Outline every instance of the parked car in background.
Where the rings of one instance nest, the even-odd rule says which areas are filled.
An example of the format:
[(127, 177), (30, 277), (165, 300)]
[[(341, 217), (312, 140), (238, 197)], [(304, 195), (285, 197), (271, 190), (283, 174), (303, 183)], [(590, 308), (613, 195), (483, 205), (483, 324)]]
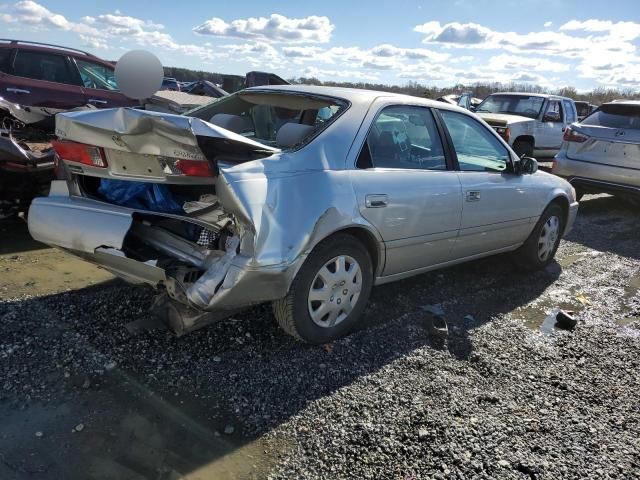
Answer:
[(578, 121), (581, 121), (595, 110), (597, 106), (585, 101), (574, 101), (577, 111), (577, 115)]
[(514, 252), (514, 258), (527, 269), (542, 268), (551, 262), (561, 239), (571, 228), (578, 208), (571, 185), (559, 177), (538, 171), (535, 159), (520, 159), (490, 127), (466, 110), (427, 99), (367, 90), (289, 85), (255, 87), (218, 99), (183, 116), (129, 109), (58, 114), (56, 119), (61, 138), (53, 144), (66, 173), (66, 181), (53, 181), (50, 196), (34, 199), (28, 217), (30, 233), (36, 240), (59, 247), (106, 268), (130, 282), (150, 284), (164, 291), (168, 320), (177, 332), (190, 331), (218, 316), (255, 303), (272, 302), (276, 318), (285, 331), (309, 343), (326, 343), (351, 331), (361, 318), (373, 285), (379, 285), (435, 269), (502, 252)]
[(459, 106), (468, 110), (472, 110), (479, 105), (483, 101), (480, 99), (472, 96), (472, 92), (465, 92), (459, 95), (453, 94), (446, 95), (438, 98), (436, 100), (446, 103)]
[(25, 107), (43, 107), (52, 112), (67, 110), (89, 104), (99, 108), (105, 108), (137, 105), (139, 103), (119, 93), (114, 74), (114, 65), (91, 54), (76, 49), (34, 42), (2, 39), (0, 43), (0, 95), (5, 101)]
[(579, 199), (585, 192), (598, 193), (602, 192), (625, 196), (640, 200), (640, 101), (617, 101), (604, 104), (581, 122), (573, 124), (565, 130), (563, 146), (555, 159), (552, 172), (567, 179), (575, 188)]
[(564, 128), (577, 120), (576, 108), (573, 100), (569, 98), (545, 94), (527, 93), (495, 93), (487, 97), (475, 108), (475, 112), (492, 127), (504, 140), (508, 142), (519, 156), (528, 156), (551, 157), (557, 153), (562, 143)]
[(181, 91), (181, 87), (179, 82), (174, 78), (165, 77), (162, 82), (160, 90)]

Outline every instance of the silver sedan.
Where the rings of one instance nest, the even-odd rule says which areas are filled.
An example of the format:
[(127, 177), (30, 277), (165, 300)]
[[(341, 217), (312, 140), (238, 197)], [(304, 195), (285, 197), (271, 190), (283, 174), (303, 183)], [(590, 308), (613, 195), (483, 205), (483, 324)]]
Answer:
[(249, 88), (180, 116), (128, 109), (68, 113), (57, 115), (55, 147), (65, 179), (53, 182), (50, 196), (34, 200), (27, 219), (34, 239), (62, 248), (111, 271), (129, 282), (151, 284), (161, 292), (155, 304), (178, 333), (188, 332), (241, 307), (272, 301), (276, 319), (285, 331), (309, 343), (326, 343), (347, 333), (361, 321), (372, 287), (439, 268), (498, 253), (515, 252), (514, 259), (525, 268), (542, 268), (551, 262), (562, 236), (570, 230), (577, 212), (575, 193), (566, 180), (538, 171), (535, 159), (519, 158), (489, 126), (469, 111), (425, 99), (374, 91), (304, 86)]

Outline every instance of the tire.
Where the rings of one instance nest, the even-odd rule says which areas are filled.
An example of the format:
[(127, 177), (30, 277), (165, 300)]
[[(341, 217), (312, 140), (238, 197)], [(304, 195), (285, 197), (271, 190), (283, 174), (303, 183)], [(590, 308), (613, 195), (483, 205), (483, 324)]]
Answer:
[(531, 234), (522, 246), (514, 252), (514, 259), (517, 265), (523, 269), (528, 271), (532, 271), (542, 269), (552, 262), (560, 241), (564, 227), (564, 213), (562, 208), (556, 203), (551, 203), (542, 214)]
[[(337, 234), (319, 243), (305, 261), (296, 276), (285, 298), (273, 302), (273, 311), (279, 325), (287, 333), (307, 343), (316, 344), (328, 343), (347, 334), (356, 327), (368, 302), (373, 282), (373, 265), (367, 249), (355, 238), (346, 234)], [(355, 273), (354, 266), (359, 266), (360, 276)], [(312, 287), (315, 293), (312, 299)], [(347, 314), (346, 309), (351, 309)]]
[(522, 156), (532, 157), (534, 148), (532, 142), (528, 140), (522, 139), (516, 139), (513, 145), (513, 149), (518, 156), (518, 157), (522, 158)]

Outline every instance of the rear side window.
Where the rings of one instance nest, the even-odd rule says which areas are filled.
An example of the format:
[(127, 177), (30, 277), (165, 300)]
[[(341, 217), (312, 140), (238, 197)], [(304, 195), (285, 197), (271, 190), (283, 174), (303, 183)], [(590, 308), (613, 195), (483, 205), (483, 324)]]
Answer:
[(366, 141), (357, 163), (358, 168), (368, 168), (372, 167), (406, 169), (447, 170), (442, 144), (432, 114), (429, 109), (423, 107), (403, 106), (392, 106), (384, 109), (373, 122)]
[(629, 129), (640, 130), (640, 105), (609, 104), (605, 104), (581, 122), (583, 125), (598, 126), (621, 129)]
[(0, 71), (3, 72), (8, 72), (9, 60), (12, 51), (12, 49), (8, 48), (3, 48), (1, 49), (0, 50)]
[(576, 121), (577, 120), (576, 115), (574, 108), (574, 106), (571, 101), (567, 100), (563, 100), (564, 109), (566, 114), (566, 122), (568, 123), (572, 123)]
[(75, 84), (65, 57), (61, 55), (35, 51), (22, 50), (18, 50), (14, 62), (14, 75), (33, 79), (66, 84)]

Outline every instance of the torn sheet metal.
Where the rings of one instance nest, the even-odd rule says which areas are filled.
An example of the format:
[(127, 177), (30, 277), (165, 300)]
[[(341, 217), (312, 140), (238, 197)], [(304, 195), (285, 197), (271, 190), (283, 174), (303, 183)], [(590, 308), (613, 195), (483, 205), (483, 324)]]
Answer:
[[(194, 160), (203, 160), (210, 159), (220, 153), (231, 153), (235, 150), (245, 153), (249, 152), (267, 154), (279, 152), (280, 150), (262, 144), (197, 118), (165, 113), (151, 112), (128, 108), (115, 108), (84, 112), (63, 113), (56, 115), (56, 135), (60, 138), (112, 149), (136, 153)], [(219, 150), (203, 152), (199, 146), (199, 139), (218, 140)]]
[(217, 294), (232, 286), (225, 286), (224, 281), (231, 267), (231, 263), (236, 256), (238, 247), (240, 242), (238, 236), (232, 236), (227, 240), (225, 253), (221, 258), (217, 258), (214, 264), (192, 285), (187, 289), (186, 294), (187, 298), (196, 306), (202, 309), (207, 310), (214, 301)]
[(3, 109), (7, 111), (15, 118), (25, 124), (35, 124), (46, 119), (64, 110), (46, 107), (42, 107), (22, 106), (8, 101), (0, 96), (0, 109)]

